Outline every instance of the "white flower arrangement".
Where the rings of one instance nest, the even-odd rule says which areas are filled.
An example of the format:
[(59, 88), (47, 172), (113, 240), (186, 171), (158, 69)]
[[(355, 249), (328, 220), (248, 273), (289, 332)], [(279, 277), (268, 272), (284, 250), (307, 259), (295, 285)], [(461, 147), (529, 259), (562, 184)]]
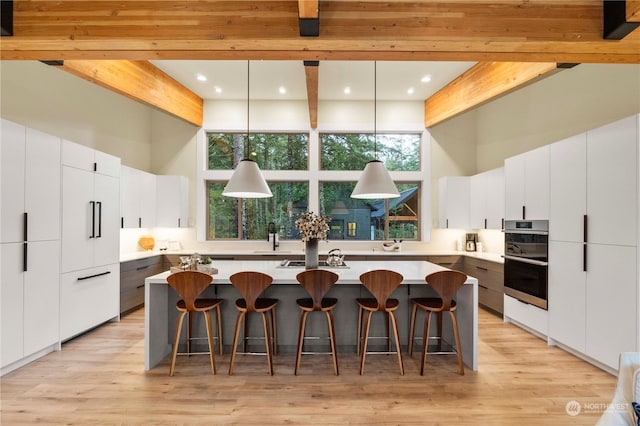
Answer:
[(295, 222), (295, 225), (302, 235), (302, 242), (306, 242), (313, 239), (326, 239), (328, 231), (330, 229), (328, 224), (331, 220), (331, 216), (324, 216), (318, 215), (312, 212), (306, 212), (301, 214)]

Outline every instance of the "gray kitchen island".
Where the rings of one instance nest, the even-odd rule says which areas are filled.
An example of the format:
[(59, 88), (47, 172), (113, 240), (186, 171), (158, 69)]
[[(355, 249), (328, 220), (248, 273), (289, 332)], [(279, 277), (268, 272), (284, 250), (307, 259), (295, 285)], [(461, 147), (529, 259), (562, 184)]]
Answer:
[[(359, 277), (364, 272), (377, 269), (388, 269), (401, 273), (404, 277), (403, 284), (391, 294), (401, 302), (397, 313), (401, 345), (406, 349), (408, 336), (412, 297), (422, 297), (436, 295), (425, 283), (424, 277), (433, 272), (446, 269), (431, 262), (395, 260), (391, 261), (349, 261), (345, 268), (328, 268), (339, 275), (339, 280), (326, 296), (338, 298), (338, 305), (334, 313), (337, 343), (339, 352), (350, 351), (355, 353), (356, 344), (358, 311), (355, 299), (359, 297), (368, 297), (370, 293), (360, 284)], [(233, 333), (237, 312), (234, 305), (240, 295), (230, 283), (229, 277), (238, 271), (259, 271), (273, 276), (273, 285), (265, 291), (264, 296), (279, 299), (277, 311), (278, 345), (280, 353), (295, 353), (300, 315), (295, 300), (307, 296), (296, 280), (296, 275), (302, 271), (303, 267), (282, 267), (279, 260), (217, 260), (213, 265), (219, 272), (213, 276), (213, 283), (200, 297), (215, 297), (226, 299), (222, 306), (223, 341), (226, 354), (233, 340)], [(158, 364), (171, 352), (175, 330), (177, 314), (175, 307), (178, 296), (168, 285), (166, 279), (170, 272), (166, 271), (145, 279), (145, 370), (149, 370)], [(475, 371), (479, 368), (477, 351), (478, 329), (477, 279), (469, 276), (466, 283), (459, 291), (456, 298), (458, 304), (456, 312), (459, 324), (464, 365)], [(327, 335), (325, 318), (310, 317), (307, 323), (308, 335)], [(372, 335), (382, 336), (386, 334), (383, 315), (375, 315), (372, 321)], [(249, 318), (249, 335), (262, 337), (261, 318)], [(205, 336), (202, 314), (194, 315), (194, 336)], [(444, 341), (453, 342), (453, 335), (449, 321), (444, 320)], [(416, 322), (416, 336), (422, 336), (423, 315), (419, 315)], [(255, 348), (264, 347), (261, 341)], [(430, 333), (436, 332), (433, 325)]]

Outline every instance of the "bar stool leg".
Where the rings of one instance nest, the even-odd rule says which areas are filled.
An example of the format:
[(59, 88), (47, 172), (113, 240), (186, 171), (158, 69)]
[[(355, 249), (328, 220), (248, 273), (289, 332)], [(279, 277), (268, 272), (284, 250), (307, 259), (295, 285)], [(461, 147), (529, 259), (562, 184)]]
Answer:
[(336, 375), (340, 375), (339, 374), (336, 345), (334, 324), (332, 311), (327, 311), (326, 313), (328, 324), (332, 354), (333, 361), (334, 365), (334, 370)]
[(410, 332), (408, 344), (408, 348), (409, 356), (412, 357), (413, 346), (414, 342), (415, 322), (417, 311), (417, 306), (414, 302), (413, 305), (410, 323), (410, 327), (409, 332)]
[(244, 312), (240, 311), (238, 314), (237, 318), (234, 332), (234, 336), (230, 361), (228, 374), (232, 376), (233, 372), (237, 347), (239, 336), (240, 331), (245, 314)]
[(442, 344), (443, 338), (442, 340), (443, 333), (442, 335), (443, 325), (443, 315), (442, 311), (437, 313), (438, 327), (438, 337), (439, 335), (438, 344), (438, 351), (442, 352)]
[(387, 340), (387, 352), (391, 352), (391, 343), (390, 324), (390, 314), (389, 312), (385, 312)]
[(216, 305), (216, 319), (217, 327), (218, 341), (219, 353), (221, 357), (223, 354), (223, 342), (222, 333), (221, 314), (220, 305)]
[(451, 311), (449, 311), (452, 320), (454, 332), (456, 348), (457, 355), (458, 359), (459, 369), (459, 374), (464, 376), (464, 365), (463, 361), (462, 356), (458, 326), (457, 319), (455, 313)]
[(398, 359), (401, 375), (404, 375), (404, 369), (401, 351), (401, 348), (399, 340), (399, 332), (397, 322), (397, 320), (394, 312), (391, 312), (389, 315), (393, 324), (393, 329), (394, 331), (396, 348)]
[(193, 321), (191, 313), (187, 311), (186, 315), (187, 315), (188, 320), (187, 333), (187, 340), (186, 338), (187, 346), (187, 351), (189, 358), (192, 351), (191, 352), (191, 347), (192, 325), (192, 321)]
[(367, 310), (367, 316), (365, 321), (364, 340), (363, 345), (361, 349), (361, 356), (360, 375), (363, 375), (364, 371), (365, 361), (368, 343), (369, 329), (372, 312)]
[(357, 355), (360, 356), (361, 354), (362, 325), (362, 321), (363, 311), (362, 307), (359, 307), (358, 318), (357, 342)]
[(276, 313), (276, 307), (274, 306), (271, 310), (271, 322), (273, 337), (273, 355), (277, 355), (278, 351), (277, 338), (277, 334)]
[(295, 366), (294, 375), (297, 375), (298, 373), (301, 357), (303, 346), (304, 336), (305, 334), (306, 320), (308, 312), (302, 310), (299, 328), (298, 342), (297, 351), (296, 362)]
[(272, 353), (270, 339), (270, 330), (268, 318), (266, 313), (262, 311), (263, 324), (265, 336), (265, 346), (267, 355), (268, 363), (269, 375), (273, 375)]
[(216, 374), (215, 355), (215, 349), (213, 341), (212, 320), (210, 315), (208, 311), (202, 311), (205, 318), (209, 348), (210, 360), (212, 371), (214, 375)]
[(247, 348), (248, 328), (248, 316), (246, 316), (244, 317), (243, 332), (243, 352), (247, 353)]
[(425, 316), (425, 322), (423, 335), (422, 350), (421, 364), (420, 375), (424, 375), (424, 369), (426, 361), (427, 351), (428, 347), (429, 329), (431, 316), (432, 312), (430, 310)]
[(175, 364), (177, 355), (178, 349), (179, 340), (183, 322), (186, 311), (181, 311), (178, 318), (178, 323), (176, 328), (176, 332), (175, 336), (171, 363), (169, 375), (172, 376), (174, 375)]

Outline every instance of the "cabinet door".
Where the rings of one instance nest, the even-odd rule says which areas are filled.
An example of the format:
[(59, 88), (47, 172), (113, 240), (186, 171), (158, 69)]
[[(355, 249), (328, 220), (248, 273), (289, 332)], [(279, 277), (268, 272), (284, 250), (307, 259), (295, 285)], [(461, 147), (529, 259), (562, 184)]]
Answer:
[(23, 358), (23, 306), (24, 302), (23, 289), (23, 243), (0, 244), (0, 258), (2, 267), (0, 271), (1, 280), (0, 285), (0, 326), (1, 330), (0, 341), (0, 363), (3, 367)]
[(139, 202), (135, 176), (134, 177), (135, 170), (126, 166), (122, 166), (121, 171), (119, 184), (120, 186), (120, 205), (121, 227), (126, 228), (139, 228)]
[(550, 241), (549, 247), (548, 291), (549, 331), (549, 337), (580, 352), (585, 352), (586, 338), (586, 274), (583, 270), (583, 244), (574, 242), (562, 242)]
[(549, 218), (550, 238), (555, 241), (561, 241), (584, 242), (584, 224), (583, 220), (586, 213), (586, 174), (587, 170), (586, 151), (586, 133), (584, 133), (550, 145), (550, 213)]
[(25, 170), (26, 140), (26, 128), (10, 121), (1, 120), (0, 159), (0, 204), (1, 216), (0, 242), (22, 242), (24, 238)]
[(586, 354), (614, 369), (618, 367), (619, 356), (621, 352), (638, 352), (637, 332), (637, 253), (635, 247), (629, 247), (593, 244), (589, 244), (587, 258), (587, 291)]
[(505, 187), (505, 218), (509, 220), (516, 220), (523, 219), (523, 207), (525, 204), (525, 197), (524, 193), (525, 187), (525, 160), (524, 153), (520, 155), (505, 159), (504, 165)]
[(485, 192), (486, 194), (486, 207), (487, 229), (502, 229), (505, 215), (505, 191), (504, 168), (500, 168), (494, 169), (486, 173), (487, 188)]
[(440, 228), (468, 228), (469, 224), (469, 178), (462, 176), (449, 176), (440, 178)]
[(549, 218), (549, 146), (544, 146), (525, 153), (525, 184), (524, 188), (525, 204), (525, 219), (540, 219), (545, 220)]
[(182, 176), (168, 176), (160, 175), (156, 177), (157, 189), (157, 226), (164, 227), (188, 227), (188, 182), (186, 177)]
[(589, 242), (633, 246), (637, 245), (637, 172), (638, 168), (637, 161), (637, 116), (633, 116), (587, 132), (587, 188), (588, 234)]
[(93, 240), (95, 247), (91, 266), (96, 266), (109, 264), (119, 262), (119, 239), (120, 231), (119, 214), (120, 210), (119, 201), (119, 179), (107, 175), (95, 174), (94, 178), (95, 186), (93, 198), (96, 202), (96, 223), (95, 228), (96, 236)]
[(486, 207), (487, 207), (488, 180), (486, 172), (471, 176), (469, 179), (470, 204), (469, 205), (469, 224), (472, 229), (485, 229), (485, 219), (487, 219)]
[(24, 275), (24, 356), (27, 356), (54, 344), (59, 341), (59, 304), (60, 272), (60, 241), (44, 241), (42, 242), (33, 242), (28, 244), (28, 267)]
[(114, 156), (103, 152), (98, 151), (94, 151), (94, 156), (96, 165), (95, 172), (101, 174), (114, 177), (119, 178), (120, 174), (121, 162), (120, 158)]
[(25, 191), (25, 210), (28, 214), (28, 241), (60, 240), (60, 200), (61, 188), (60, 177), (61, 139), (32, 129), (27, 129), (26, 160)]
[(156, 175), (142, 171), (138, 172), (139, 186), (138, 185), (139, 195), (138, 199), (139, 203), (140, 227), (145, 228), (156, 227), (156, 214), (157, 210), (156, 197)]
[(94, 206), (89, 202), (94, 201), (93, 195), (94, 183), (94, 173), (63, 165), (62, 179), (62, 272), (84, 269), (92, 266), (94, 255), (93, 250), (96, 231), (94, 227)]
[(95, 167), (95, 152), (92, 148), (79, 144), (65, 140), (62, 140), (62, 152), (61, 156), (62, 160), (62, 164), (68, 166), (84, 170), (93, 172)]

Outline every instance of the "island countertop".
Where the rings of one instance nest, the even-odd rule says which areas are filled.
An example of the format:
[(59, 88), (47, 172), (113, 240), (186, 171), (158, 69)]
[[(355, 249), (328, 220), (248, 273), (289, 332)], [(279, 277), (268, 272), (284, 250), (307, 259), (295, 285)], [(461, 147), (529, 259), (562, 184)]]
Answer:
[[(425, 283), (425, 276), (433, 272), (447, 269), (431, 262), (412, 260), (376, 261), (347, 261), (347, 268), (328, 268), (339, 275), (339, 280), (332, 290), (331, 297), (337, 297), (345, 312), (341, 326), (348, 330), (343, 336), (343, 345), (355, 345), (353, 337), (357, 328), (354, 321), (357, 316), (355, 297), (361, 297), (366, 290), (361, 285), (359, 277), (362, 273), (377, 269), (389, 269), (401, 273), (404, 278), (402, 285), (394, 293), (392, 297), (400, 299), (401, 307), (398, 313), (402, 345), (406, 347), (408, 332), (408, 314), (410, 307), (410, 298), (431, 295), (432, 290)], [(217, 296), (229, 300), (223, 311), (223, 329), (232, 331), (235, 319), (235, 310), (233, 302), (239, 295), (230, 284), (229, 276), (240, 271), (259, 271), (273, 276), (273, 285), (266, 291), (271, 292), (268, 297), (275, 297), (281, 300), (278, 312), (278, 334), (279, 344), (290, 347), (297, 337), (297, 322), (298, 312), (294, 299), (301, 296), (302, 289), (294, 277), (305, 268), (289, 267), (284, 269), (278, 260), (218, 260), (213, 264), (219, 271), (213, 278), (212, 291), (218, 292)], [(176, 316), (175, 303), (177, 297), (165, 280), (170, 273), (166, 271), (145, 279), (145, 370), (151, 369), (170, 353)], [(466, 365), (474, 371), (478, 368), (477, 353), (478, 317), (477, 296), (477, 278), (469, 277), (457, 295), (457, 314), (460, 330), (463, 358)], [(224, 331), (224, 343), (230, 343), (233, 333)], [(449, 334), (445, 322), (445, 335)], [(340, 318), (337, 312), (336, 321)]]

